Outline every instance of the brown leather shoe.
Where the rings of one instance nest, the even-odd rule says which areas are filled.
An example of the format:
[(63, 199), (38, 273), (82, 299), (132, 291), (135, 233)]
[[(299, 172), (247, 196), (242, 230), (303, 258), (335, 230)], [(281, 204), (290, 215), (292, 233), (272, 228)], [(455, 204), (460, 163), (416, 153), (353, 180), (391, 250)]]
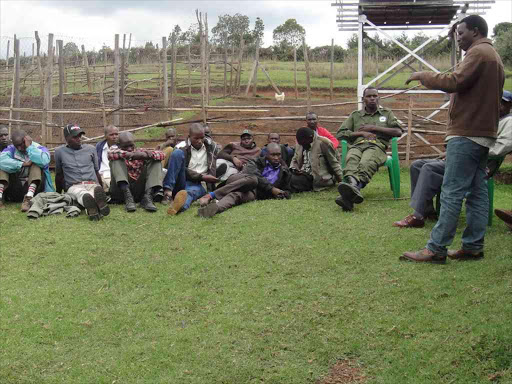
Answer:
[(177, 193), (167, 211), (168, 215), (174, 215), (178, 214), (186, 202), (186, 200), (188, 196), (187, 192), (184, 190), (182, 190)]
[(25, 195), (21, 206), (21, 212), (28, 212), (31, 206), (30, 202), (31, 202), (32, 199), (33, 198)]
[(400, 221), (395, 222), (391, 225), (395, 227), (406, 228), (423, 228), (425, 224), (424, 220), (416, 218), (413, 214), (406, 216), (405, 218)]
[(506, 223), (508, 224), (512, 224), (512, 211), (506, 210), (495, 209), (495, 211), (494, 211), (496, 215), (497, 216)]
[(484, 252), (482, 251), (471, 251), (460, 249), (455, 251), (451, 250), (448, 250), (448, 256), (450, 259), (459, 260), (476, 260), (480, 259), (484, 257)]
[(426, 248), (421, 250), (416, 252), (406, 252), (401, 256), (400, 256), (399, 260), (415, 262), (422, 262), (436, 264), (446, 264), (446, 255), (442, 255), (432, 252)]
[(4, 209), (6, 208), (4, 203), (3, 199), (0, 199), (0, 209)]

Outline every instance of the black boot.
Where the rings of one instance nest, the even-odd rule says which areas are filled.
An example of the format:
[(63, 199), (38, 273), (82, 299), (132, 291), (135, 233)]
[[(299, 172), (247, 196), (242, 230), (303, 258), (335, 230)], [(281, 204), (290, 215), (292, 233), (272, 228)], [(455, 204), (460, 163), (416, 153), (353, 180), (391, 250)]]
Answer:
[(351, 176), (346, 177), (346, 182), (343, 182), (338, 185), (338, 190), (340, 194), (344, 199), (344, 200), (349, 201), (353, 203), (358, 204), (362, 203), (364, 199), (358, 187), (358, 180)]
[(149, 212), (156, 212), (158, 208), (154, 205), (153, 200), (152, 190), (148, 189), (145, 193), (140, 203), (140, 206), (144, 209)]
[(127, 212), (132, 212), (136, 211), (136, 205), (133, 197), (129, 188), (127, 188), (123, 190), (123, 191), (125, 203), (125, 208)]

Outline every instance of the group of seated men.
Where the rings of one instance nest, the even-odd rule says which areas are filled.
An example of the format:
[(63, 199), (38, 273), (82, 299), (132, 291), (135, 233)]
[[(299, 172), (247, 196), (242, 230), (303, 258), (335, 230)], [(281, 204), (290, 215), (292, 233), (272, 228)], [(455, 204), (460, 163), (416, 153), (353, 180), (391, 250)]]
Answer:
[[(175, 215), (188, 209), (195, 200), (199, 202), (198, 214), (202, 217), (211, 217), (233, 207), (256, 199), (289, 198), (292, 193), (321, 190), (337, 184), (340, 196), (334, 201), (345, 211), (351, 211), (364, 200), (361, 191), (387, 159), (386, 151), (392, 138), (402, 136), (402, 128), (392, 111), (379, 105), (378, 91), (370, 86), (363, 94), (363, 110), (354, 111), (339, 129), (335, 137), (319, 125), (316, 113), (307, 113), (306, 119), (307, 126), (297, 129), (295, 148), (280, 143), (279, 133), (269, 133), (267, 144), (262, 148), (257, 147), (250, 129), (243, 130), (239, 142), (232, 142), (222, 148), (212, 138), (210, 127), (199, 124), (190, 125), (186, 140), (178, 143), (176, 130), (172, 128), (167, 131), (165, 141), (154, 149), (136, 148), (134, 136), (129, 132), (120, 132), (113, 124), (105, 129), (105, 138), (94, 147), (83, 142), (84, 131), (77, 125), (69, 124), (64, 129), (64, 136), (67, 144), (55, 149), (55, 189), (49, 171), (50, 155), (48, 150), (34, 141), (23, 131), (13, 131), (9, 142), (7, 127), (0, 128), (0, 208), (4, 201), (22, 202), (21, 211), (30, 211), (34, 196), (40, 192), (51, 193), (66, 192), (74, 204), (84, 208), (91, 220), (98, 220), (110, 213), (109, 202), (124, 204), (127, 212), (137, 211), (137, 205), (149, 212), (157, 211), (156, 201), (168, 205), (167, 214)], [(392, 225), (399, 227), (423, 227), (424, 220), (435, 216), (432, 199), (441, 188), (444, 165), (443, 160), (420, 160), (411, 165), (412, 203), (414, 213)], [(512, 118), (509, 114), (512, 103), (512, 93), (505, 91), (503, 95), (499, 136), (491, 155), (501, 156), (511, 150)], [(340, 140), (346, 140), (349, 145), (345, 170), (341, 169), (338, 147)]]

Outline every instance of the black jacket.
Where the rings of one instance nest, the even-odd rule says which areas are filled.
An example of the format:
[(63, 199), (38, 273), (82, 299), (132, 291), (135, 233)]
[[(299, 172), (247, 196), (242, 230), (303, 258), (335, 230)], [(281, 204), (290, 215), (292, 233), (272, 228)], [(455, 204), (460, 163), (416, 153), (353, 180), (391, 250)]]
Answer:
[(247, 164), (243, 167), (242, 173), (250, 175), (257, 176), (258, 180), (258, 184), (256, 193), (258, 200), (273, 198), (272, 191), (271, 193), (273, 187), (280, 189), (286, 192), (290, 193), (291, 189), (290, 187), (291, 173), (289, 169), (282, 159), (281, 162), (281, 166), (278, 178), (273, 185), (264, 177), (261, 175), (266, 165), (266, 159), (259, 156), (258, 158), (249, 160)]

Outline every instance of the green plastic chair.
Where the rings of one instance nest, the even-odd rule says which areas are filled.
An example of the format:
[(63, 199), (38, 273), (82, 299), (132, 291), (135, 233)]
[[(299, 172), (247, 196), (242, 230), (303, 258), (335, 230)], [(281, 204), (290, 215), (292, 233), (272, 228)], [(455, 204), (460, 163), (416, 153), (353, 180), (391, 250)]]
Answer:
[[(398, 138), (394, 137), (391, 141), (391, 156), (388, 156), (385, 165), (388, 170), (390, 185), (391, 191), (392, 189), (394, 199), (398, 199), (400, 196), (400, 166), (398, 152)], [(345, 169), (346, 157), (348, 150), (348, 144), (346, 140), (342, 140), (341, 143), (342, 147), (341, 164), (342, 169)]]
[[(496, 160), (497, 164), (495, 170), (487, 180), (489, 204), (488, 226), (492, 226), (493, 219), (494, 213), (494, 203), (493, 205), (495, 185), (493, 176), (499, 168), (504, 160), (506, 156), (498, 157), (494, 156), (490, 156), (488, 160)], [(436, 210), (439, 215), (440, 212), (440, 193), (438, 193), (436, 197)]]

